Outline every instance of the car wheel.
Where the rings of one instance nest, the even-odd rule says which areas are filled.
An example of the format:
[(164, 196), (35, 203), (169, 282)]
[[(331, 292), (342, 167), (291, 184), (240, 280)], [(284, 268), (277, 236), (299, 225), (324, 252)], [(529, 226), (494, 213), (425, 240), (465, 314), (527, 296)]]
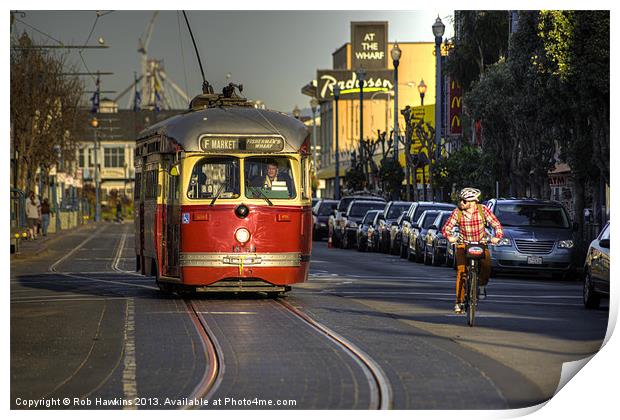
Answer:
[(588, 309), (595, 309), (599, 308), (601, 299), (599, 295), (595, 292), (592, 283), (591, 278), (589, 273), (586, 273), (584, 280), (583, 295), (584, 306)]
[(431, 258), (428, 256), (428, 252), (427, 247), (425, 244), (423, 251), (423, 263), (426, 265), (430, 265), (432, 261), (431, 262)]
[(424, 258), (420, 251), (419, 253), (419, 247), (416, 241), (416, 248), (414, 252), (414, 254), (415, 262), (419, 263), (423, 263), (423, 260)]
[(342, 249), (348, 249), (349, 247), (348, 233), (347, 235), (345, 231), (345, 233), (342, 239)]
[(433, 266), (437, 266), (441, 265), (441, 262), (436, 252), (436, 250), (434, 246), (432, 249), (432, 255), (431, 262)]
[(400, 248), (400, 258), (406, 258), (407, 256), (407, 254), (405, 246), (401, 243)]
[(406, 257), (408, 261), (412, 261), (413, 262), (415, 258), (414, 259), (414, 254), (413, 254), (411, 249), (408, 245), (406, 248)]

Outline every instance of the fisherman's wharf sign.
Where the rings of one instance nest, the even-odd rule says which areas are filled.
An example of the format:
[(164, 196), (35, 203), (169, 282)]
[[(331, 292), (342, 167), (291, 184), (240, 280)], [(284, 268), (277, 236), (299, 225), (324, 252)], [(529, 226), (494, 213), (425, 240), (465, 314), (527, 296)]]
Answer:
[[(357, 74), (352, 70), (319, 70), (317, 73), (317, 92), (319, 100), (333, 100), (333, 89), (337, 84), (340, 88), (340, 99), (346, 99), (359, 98), (360, 89)], [(389, 70), (367, 70), (364, 78), (363, 89), (365, 98), (369, 97), (376, 92), (385, 92), (394, 90), (394, 84), (393, 71)]]

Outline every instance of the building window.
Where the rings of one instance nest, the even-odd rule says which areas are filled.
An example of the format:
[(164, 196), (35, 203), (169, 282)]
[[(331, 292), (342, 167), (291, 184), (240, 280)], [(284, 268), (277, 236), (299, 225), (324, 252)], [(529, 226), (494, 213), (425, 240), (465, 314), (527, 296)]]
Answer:
[(78, 159), (80, 169), (85, 167), (85, 149), (79, 149), (79, 157)]
[(125, 155), (123, 147), (105, 147), (104, 150), (104, 166), (108, 168), (115, 168), (124, 167), (125, 161)]

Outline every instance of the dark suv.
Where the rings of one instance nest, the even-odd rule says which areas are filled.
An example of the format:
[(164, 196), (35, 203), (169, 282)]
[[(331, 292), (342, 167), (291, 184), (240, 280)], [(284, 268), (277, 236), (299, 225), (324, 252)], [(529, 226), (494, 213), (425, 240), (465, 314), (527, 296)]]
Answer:
[(343, 214), (347, 209), (350, 203), (354, 200), (378, 201), (379, 202), (385, 203), (386, 200), (381, 197), (369, 195), (353, 195), (344, 197), (340, 200), (337, 208), (328, 220), (328, 239), (331, 239), (334, 247), (341, 247), (342, 235), (344, 231)]
[(403, 212), (406, 212), (413, 203), (405, 201), (389, 201), (386, 205), (382, 214), (380, 217), (378, 228), (378, 252), (391, 253), (392, 251), (392, 245), (391, 230), (392, 226)]
[(504, 237), (498, 245), (490, 247), (493, 271), (543, 273), (551, 273), (554, 278), (571, 278), (575, 275), (574, 254), (574, 236), (578, 224), (572, 223), (568, 214), (561, 203), (547, 200), (527, 199), (491, 199), (486, 204), (499, 220), (504, 230)]
[(313, 218), (313, 240), (319, 240), (327, 236), (328, 230), (327, 224), (330, 216), (334, 214), (334, 210), (337, 208), (338, 202), (337, 200), (320, 199), (315, 205), (312, 210)]
[(384, 202), (361, 199), (359, 200), (352, 200), (342, 218), (344, 228), (341, 234), (342, 240), (341, 247), (345, 249), (350, 248), (357, 244), (357, 234), (358, 226), (362, 221), (364, 217), (369, 210), (383, 210), (384, 206)]

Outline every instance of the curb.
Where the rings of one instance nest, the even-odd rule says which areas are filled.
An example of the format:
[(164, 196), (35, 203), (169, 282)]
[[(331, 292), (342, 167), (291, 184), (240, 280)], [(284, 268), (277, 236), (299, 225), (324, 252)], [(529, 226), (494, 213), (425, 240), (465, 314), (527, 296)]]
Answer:
[(18, 260), (22, 260), (30, 258), (34, 256), (38, 256), (46, 254), (49, 250), (49, 247), (53, 245), (69, 234), (85, 229), (92, 229), (99, 225), (102, 222), (96, 223), (92, 222), (90, 223), (84, 224), (54, 233), (52, 237), (48, 235), (45, 240), (39, 240), (39, 242), (32, 245), (29, 244), (32, 242), (27, 242), (26, 249), (22, 249), (18, 252), (10, 254), (11, 260), (17, 259)]

